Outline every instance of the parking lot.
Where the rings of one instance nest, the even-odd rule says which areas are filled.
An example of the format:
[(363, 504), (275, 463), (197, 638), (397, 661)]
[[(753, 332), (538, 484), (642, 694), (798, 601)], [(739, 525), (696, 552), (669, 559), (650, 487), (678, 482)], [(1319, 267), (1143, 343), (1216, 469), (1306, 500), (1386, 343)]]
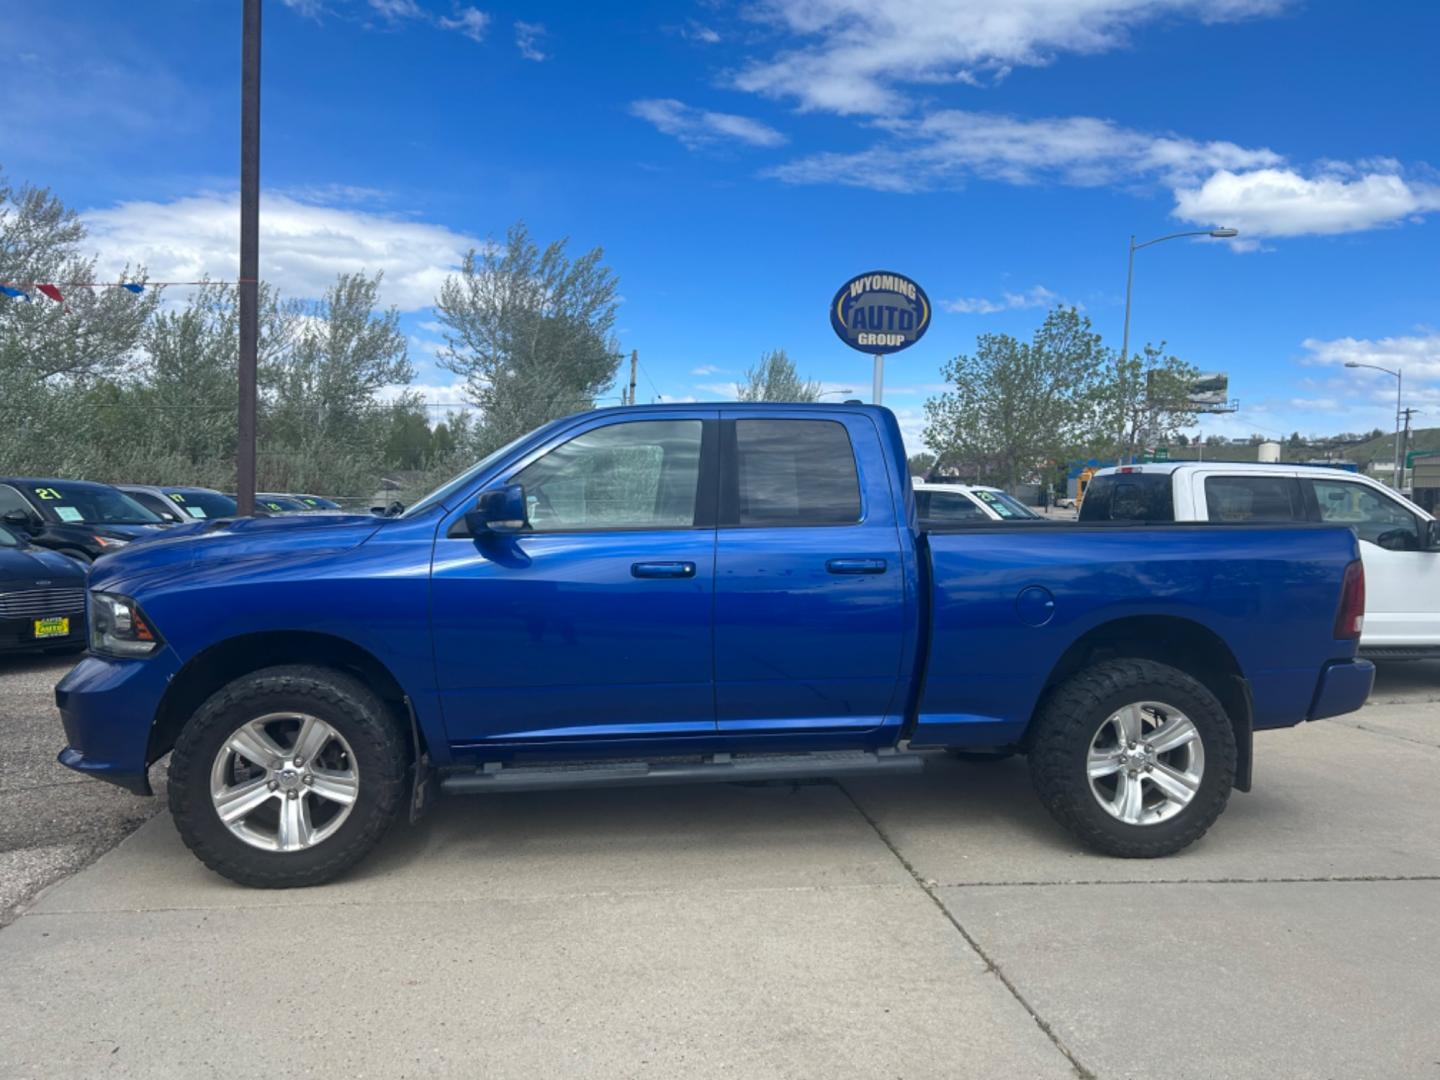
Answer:
[(0, 660), (0, 900), (12, 922), (0, 932), (0, 997), (6, 1001), (0, 1075), (664, 1076), (1440, 1077), (1440, 663), (1383, 667), (1372, 703), (1357, 714), (1257, 737), (1256, 791), (1235, 797), (1214, 831), (1186, 853), (1160, 861), (1117, 861), (1083, 853), (1042, 813), (1019, 761), (977, 767), (938, 757), (924, 776), (829, 783), (547, 793), (446, 801), (416, 827), (397, 827), (374, 858), (334, 885), (289, 893), (243, 890), (207, 872), (180, 844), (160, 806), (66, 772), (52, 761), (61, 738), (49, 691), (68, 661)]

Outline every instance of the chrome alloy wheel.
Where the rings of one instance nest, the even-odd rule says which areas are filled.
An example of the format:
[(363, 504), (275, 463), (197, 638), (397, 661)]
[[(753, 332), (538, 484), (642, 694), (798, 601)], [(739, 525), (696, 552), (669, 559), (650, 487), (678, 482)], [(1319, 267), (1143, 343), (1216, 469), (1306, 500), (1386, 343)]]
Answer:
[(358, 793), (359, 773), (350, 744), (331, 726), (313, 715), (279, 711), (252, 719), (231, 733), (214, 758), (210, 779), (210, 795), (215, 812), (230, 832), (249, 845), (267, 851), (291, 852), (309, 849), (333, 835), (350, 815)]
[(1194, 723), (1174, 706), (1145, 700), (1122, 707), (1103, 721), (1090, 742), (1087, 761), (1090, 789), (1097, 802), (1114, 818), (1131, 825), (1154, 825), (1176, 816), (1192, 801), (1201, 784), (1205, 763), (1203, 742)]

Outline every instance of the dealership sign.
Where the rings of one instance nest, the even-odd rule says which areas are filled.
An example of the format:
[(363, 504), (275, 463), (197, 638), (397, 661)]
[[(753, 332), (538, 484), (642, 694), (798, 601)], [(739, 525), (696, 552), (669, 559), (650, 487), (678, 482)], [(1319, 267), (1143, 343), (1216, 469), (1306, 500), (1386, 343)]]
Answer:
[(831, 304), (830, 321), (837, 335), (849, 346), (863, 352), (880, 355), (896, 352), (915, 344), (928, 329), (931, 318), (931, 305), (923, 289), (909, 278), (892, 272), (872, 271), (852, 278), (841, 287)]

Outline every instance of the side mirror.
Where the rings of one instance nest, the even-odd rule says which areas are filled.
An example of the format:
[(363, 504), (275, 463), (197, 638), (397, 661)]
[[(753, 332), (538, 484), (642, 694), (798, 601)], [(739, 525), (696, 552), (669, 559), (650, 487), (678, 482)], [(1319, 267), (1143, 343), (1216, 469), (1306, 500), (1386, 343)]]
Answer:
[(33, 524), (31, 517), (23, 510), (16, 509), (5, 512), (0, 519), (5, 525), (29, 532)]
[(1440, 551), (1440, 520), (1432, 519), (1425, 522), (1424, 537), (1424, 549), (1428, 551)]
[(475, 509), (467, 512), (465, 516), (466, 523), (472, 536), (480, 536), (487, 532), (502, 534), (516, 533), (522, 531), (528, 523), (528, 509), (523, 485), (511, 484), (501, 488), (482, 492), (478, 497)]

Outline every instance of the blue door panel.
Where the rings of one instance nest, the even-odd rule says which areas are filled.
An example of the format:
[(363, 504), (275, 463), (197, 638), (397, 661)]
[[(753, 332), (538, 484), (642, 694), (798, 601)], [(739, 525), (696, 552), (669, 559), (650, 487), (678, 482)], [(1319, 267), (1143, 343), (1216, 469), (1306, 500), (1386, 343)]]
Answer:
[[(432, 597), (437, 680), (450, 739), (455, 743), (639, 734), (714, 733), (711, 621), (715, 533), (712, 529), (492, 536), (478, 542), (469, 538), (440, 539), (436, 545)], [(634, 563), (693, 562), (693, 577), (636, 577)]]

